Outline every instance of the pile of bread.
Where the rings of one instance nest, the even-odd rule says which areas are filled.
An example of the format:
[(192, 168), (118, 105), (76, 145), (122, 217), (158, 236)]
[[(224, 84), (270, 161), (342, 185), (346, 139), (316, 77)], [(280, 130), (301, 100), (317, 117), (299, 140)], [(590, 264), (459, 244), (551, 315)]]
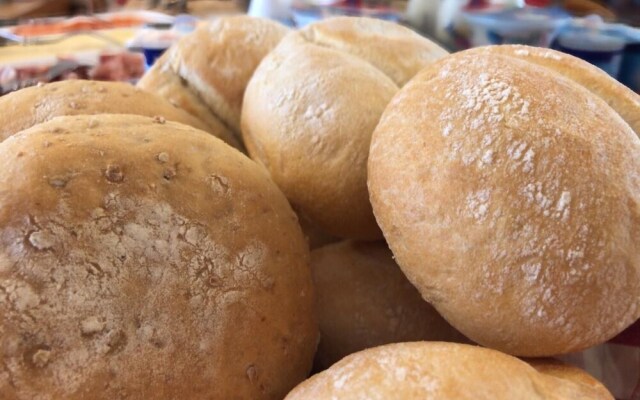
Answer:
[(166, 52), (135, 87), (119, 83), (69, 81), (25, 89), (0, 98), (0, 397), (4, 400), (131, 399), (613, 399), (605, 387), (583, 371), (548, 358), (606, 342), (640, 318), (640, 98), (591, 65), (555, 51), (518, 46), (485, 47), (450, 55), (432, 42), (399, 25), (362, 18), (334, 18), (292, 32), (274, 22), (241, 16), (222, 18), (203, 25)]

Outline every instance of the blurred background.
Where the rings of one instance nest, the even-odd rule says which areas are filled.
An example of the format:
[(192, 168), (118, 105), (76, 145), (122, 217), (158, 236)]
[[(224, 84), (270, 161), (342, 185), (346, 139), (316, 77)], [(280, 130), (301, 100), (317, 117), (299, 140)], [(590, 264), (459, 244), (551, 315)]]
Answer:
[(383, 19), (403, 24), (436, 41), (451, 51), (492, 44), (515, 43), (558, 49), (589, 61), (636, 91), (640, 91), (640, 0), (88, 0), (0, 0), (0, 94), (40, 82), (74, 78), (136, 81), (163, 51), (182, 36), (193, 30), (198, 23), (224, 15), (244, 13), (274, 19), (291, 26), (299, 27), (320, 19), (338, 15), (357, 15)]

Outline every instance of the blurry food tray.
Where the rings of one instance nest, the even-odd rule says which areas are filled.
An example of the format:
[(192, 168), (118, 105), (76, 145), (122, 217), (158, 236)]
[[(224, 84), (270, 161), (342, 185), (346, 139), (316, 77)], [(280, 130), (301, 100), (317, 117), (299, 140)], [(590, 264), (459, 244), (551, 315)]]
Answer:
[(27, 44), (42, 41), (53, 41), (71, 35), (86, 32), (93, 32), (123, 28), (135, 28), (149, 23), (164, 24), (173, 24), (174, 17), (162, 13), (149, 11), (132, 11), (128, 12), (122, 12), (99, 14), (92, 16), (81, 16), (70, 18), (57, 18), (37, 19), (29, 23), (0, 29), (0, 37), (18, 43)]

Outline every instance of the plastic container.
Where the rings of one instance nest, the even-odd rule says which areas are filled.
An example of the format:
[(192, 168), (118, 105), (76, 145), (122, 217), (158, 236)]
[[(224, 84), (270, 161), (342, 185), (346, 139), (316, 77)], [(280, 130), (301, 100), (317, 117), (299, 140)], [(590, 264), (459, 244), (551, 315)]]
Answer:
[(465, 11), (462, 16), (472, 29), (471, 46), (478, 46), (504, 44), (521, 44), (542, 47), (549, 47), (554, 38), (554, 33), (570, 20), (570, 15), (560, 8), (546, 8), (525, 7), (496, 11)]
[(563, 52), (573, 55), (599, 67), (613, 77), (617, 79), (619, 74), (626, 42), (624, 38), (604, 32), (598, 31), (581, 30), (577, 31), (572, 31), (560, 34), (554, 47)]

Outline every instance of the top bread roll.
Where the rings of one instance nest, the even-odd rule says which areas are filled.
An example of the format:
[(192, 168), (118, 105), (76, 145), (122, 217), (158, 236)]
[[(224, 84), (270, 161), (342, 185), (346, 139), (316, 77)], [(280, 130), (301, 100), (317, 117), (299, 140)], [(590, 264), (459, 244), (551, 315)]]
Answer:
[(339, 17), (314, 23), (299, 31), (290, 33), (261, 63), (247, 86), (242, 113), (242, 133), (250, 156), (266, 167), (296, 209), (324, 231), (338, 237), (372, 240), (382, 237), (370, 207), (366, 185), (366, 164), (371, 134), (390, 99), (401, 86), (423, 67), (446, 54), (443, 49), (408, 29), (389, 22), (364, 18)]
[(308, 250), (296, 218), (284, 196), (259, 166), (218, 139), (184, 125), (137, 116), (102, 115), (60, 117), (22, 132), (0, 144), (0, 382), (0, 397), (4, 400), (157, 399), (280, 399), (308, 374), (318, 339)]
[(483, 47), (467, 50), (468, 54), (482, 53), (503, 55), (513, 57), (548, 68), (579, 84), (598, 96), (607, 103), (625, 120), (640, 137), (640, 96), (619, 82), (612, 78), (601, 69), (585, 61), (570, 55), (549, 49), (517, 45), (500, 45)]
[[(130, 114), (161, 118), (186, 124), (199, 129), (207, 130), (206, 126), (198, 119), (173, 105), (161, 97), (134, 87), (128, 83), (75, 80), (68, 80), (25, 88), (0, 97), (0, 141), (4, 140), (15, 133), (58, 116), (71, 115), (104, 114)], [(213, 130), (208, 130), (212, 135), (219, 136), (224, 132)]]
[(594, 387), (579, 380), (539, 372), (525, 362), (494, 350), (469, 345), (438, 342), (414, 342), (393, 344), (370, 349), (348, 356), (327, 370), (316, 375), (296, 387), (284, 400), (345, 400), (368, 399), (438, 400), (612, 400), (613, 396), (601, 385)]
[(598, 97), (577, 84), (545, 68), (512, 57), (474, 53), (454, 54), (423, 70), (392, 100), (373, 136), (369, 166), (369, 185), (374, 212), (399, 265), (421, 293), (451, 324), (475, 342), (513, 354), (525, 356), (545, 356), (582, 350), (611, 338), (640, 317), (640, 140), (618, 114)]
[(140, 80), (138, 86), (167, 98), (216, 128), (222, 125), (233, 138), (233, 144), (237, 147), (241, 143), (240, 126), (240, 115), (243, 97), (246, 86), (255, 69), (265, 55), (275, 47), (288, 31), (286, 27), (270, 20), (244, 16), (226, 16), (200, 26), (169, 49)]

